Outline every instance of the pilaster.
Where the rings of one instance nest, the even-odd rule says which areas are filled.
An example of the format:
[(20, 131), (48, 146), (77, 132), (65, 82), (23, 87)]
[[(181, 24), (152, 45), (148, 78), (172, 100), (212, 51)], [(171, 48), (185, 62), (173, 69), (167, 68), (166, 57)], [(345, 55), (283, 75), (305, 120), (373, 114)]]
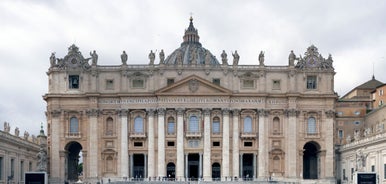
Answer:
[(238, 177), (236, 178), (240, 178), (239, 171), (239, 116), (240, 110), (238, 109), (233, 109), (232, 114), (233, 112), (233, 131), (232, 138), (233, 142), (232, 147), (232, 158), (233, 156), (232, 163), (232, 172), (233, 178)]
[(177, 148), (177, 155), (176, 174), (176, 178), (179, 182), (180, 181), (184, 178), (184, 140), (183, 136), (184, 132), (183, 123), (183, 116), (184, 110), (180, 108), (178, 109), (177, 110), (177, 145), (176, 150)]
[(207, 181), (211, 179), (211, 138), (210, 140), (211, 135), (210, 124), (211, 124), (210, 117), (210, 109), (204, 109), (204, 144), (203, 163), (203, 177), (205, 181)]
[[(289, 109), (285, 111), (288, 118), (287, 129), (286, 149), (286, 153), (287, 157), (285, 167), (286, 165), (286, 172), (289, 178), (296, 178), (297, 173), (297, 149), (296, 151), (297, 145), (297, 117), (299, 113), (300, 112), (295, 109)], [(302, 164), (304, 163), (300, 163), (298, 164)]]
[(98, 125), (97, 118), (99, 114), (99, 110), (97, 109), (91, 109), (86, 112), (89, 117), (89, 134), (88, 132), (89, 140), (89, 151), (88, 156), (89, 154), (89, 161), (88, 159), (89, 167), (88, 165), (89, 171), (89, 178), (94, 178), (98, 177), (98, 159), (99, 161), (98, 154)]
[(259, 144), (258, 155), (259, 153), (258, 162), (259, 162), (258, 169), (258, 177), (261, 178), (267, 178), (268, 176), (268, 133), (267, 135), (268, 129), (268, 125), (266, 125), (266, 118), (268, 115), (267, 111), (263, 109), (259, 109), (261, 110), (258, 110), (259, 118)]
[(147, 171), (148, 177), (152, 177), (150, 178), (156, 177), (155, 172), (155, 157), (154, 132), (154, 109), (149, 109), (147, 110), (148, 124), (148, 164), (147, 168), (148, 167)]
[(222, 167), (221, 171), (222, 175), (222, 180), (227, 180), (224, 178), (228, 178), (230, 177), (229, 170), (229, 154), (230, 144), (229, 139), (230, 141), (229, 128), (229, 109), (223, 109), (223, 125), (222, 129), (223, 133), (222, 140), (223, 144), (222, 145)]
[(120, 159), (120, 166), (121, 174), (120, 172), (121, 177), (128, 177), (128, 153), (128, 133), (127, 116), (128, 110), (122, 109), (117, 111), (120, 118), (121, 127), (121, 131), (120, 133), (121, 137), (121, 141)]
[(166, 176), (165, 153), (165, 122), (164, 124), (165, 116), (164, 118), (165, 113), (165, 109), (161, 108), (159, 108), (158, 110), (157, 108), (158, 118), (158, 163), (158, 177), (162, 177)]

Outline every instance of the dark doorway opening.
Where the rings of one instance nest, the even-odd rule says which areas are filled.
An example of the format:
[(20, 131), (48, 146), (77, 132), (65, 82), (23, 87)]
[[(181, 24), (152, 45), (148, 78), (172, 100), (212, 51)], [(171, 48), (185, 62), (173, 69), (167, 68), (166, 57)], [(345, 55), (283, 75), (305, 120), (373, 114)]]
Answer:
[(319, 169), (318, 164), (318, 154), (320, 150), (320, 146), (315, 142), (309, 142), (305, 144), (303, 148), (304, 149), (303, 156), (303, 178), (306, 179), (318, 179), (318, 173)]
[(133, 154), (133, 177), (137, 179), (140, 179), (145, 177), (144, 168), (144, 155), (142, 154)]
[(81, 168), (79, 165), (80, 155), (82, 148), (82, 146), (77, 142), (71, 142), (66, 145), (67, 157), (67, 180), (72, 181), (77, 181), (80, 174), (82, 174)]
[(175, 164), (173, 163), (168, 163), (167, 166), (167, 176), (168, 180), (174, 180), (175, 178)]
[(220, 181), (221, 179), (221, 168), (219, 163), (213, 163), (212, 166), (212, 177), (214, 181)]
[(188, 157), (188, 178), (190, 178), (192, 180), (196, 180), (200, 177), (199, 174), (199, 154), (189, 154)]
[(252, 179), (253, 177), (254, 168), (253, 167), (253, 156), (255, 155), (251, 154), (243, 154), (242, 162), (243, 164), (242, 177), (246, 179)]

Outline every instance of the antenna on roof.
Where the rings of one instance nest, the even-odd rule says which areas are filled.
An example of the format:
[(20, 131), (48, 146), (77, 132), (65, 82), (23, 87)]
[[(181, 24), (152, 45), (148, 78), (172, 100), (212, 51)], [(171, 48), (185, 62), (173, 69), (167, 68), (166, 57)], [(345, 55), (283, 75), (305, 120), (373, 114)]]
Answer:
[(374, 72), (374, 65), (375, 65), (373, 60), (372, 64), (373, 62), (373, 72), (372, 79), (375, 79)]

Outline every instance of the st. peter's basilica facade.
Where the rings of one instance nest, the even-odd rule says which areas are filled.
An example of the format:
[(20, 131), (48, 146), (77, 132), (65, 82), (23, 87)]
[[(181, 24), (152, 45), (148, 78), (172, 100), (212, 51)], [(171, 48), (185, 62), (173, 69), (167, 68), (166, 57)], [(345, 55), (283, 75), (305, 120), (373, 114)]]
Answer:
[[(125, 51), (121, 56), (122, 65), (108, 66), (98, 65), (98, 56), (95, 51), (90, 54), (92, 58), (85, 58), (75, 44), (68, 48), (68, 54), (62, 58), (57, 58), (53, 53), (51, 57), (51, 66), (48, 71), (49, 85), (48, 93), (44, 97), (47, 103), (49, 174), (51, 183), (73, 180), (82, 177), (84, 181), (94, 182), (101, 179), (122, 180), (140, 179), (147, 180), (157, 180), (170, 179), (181, 181), (198, 179), (206, 181), (217, 180), (265, 180), (272, 177), (277, 180), (298, 181), (313, 179), (327, 183), (334, 183), (334, 112), (337, 96), (334, 90), (334, 71), (331, 55), (324, 59), (314, 45), (307, 48), (303, 57), (298, 57), (291, 51), (285, 66), (270, 66), (265, 64), (263, 51), (256, 58), (256, 65), (239, 65), (239, 56), (237, 52), (227, 55), (224, 51), (218, 59), (200, 44), (198, 33), (190, 18), (190, 25), (185, 31), (181, 46), (166, 57), (163, 51), (149, 54), (149, 60), (142, 65), (129, 65)], [(78, 171), (78, 163), (83, 159), (83, 171), (80, 177)]]

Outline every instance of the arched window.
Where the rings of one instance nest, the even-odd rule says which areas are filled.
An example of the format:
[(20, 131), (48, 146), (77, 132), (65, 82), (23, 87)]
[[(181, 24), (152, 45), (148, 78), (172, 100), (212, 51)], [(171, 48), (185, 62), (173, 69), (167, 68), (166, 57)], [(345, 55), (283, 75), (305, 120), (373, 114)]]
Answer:
[(281, 171), (280, 166), (281, 168), (280, 163), (280, 158), (277, 156), (276, 155), (273, 159), (273, 170), (274, 172), (278, 172)]
[(273, 133), (276, 134), (280, 134), (281, 133), (280, 120), (278, 117), (275, 117), (273, 120)]
[(71, 117), (70, 120), (69, 132), (72, 133), (78, 133), (79, 131), (79, 125), (78, 118), (74, 117)]
[(316, 128), (316, 119), (314, 117), (310, 117), (309, 119), (308, 117), (307, 129), (307, 133), (310, 134), (315, 134), (317, 133)]
[(106, 171), (109, 172), (113, 172), (114, 170), (113, 165), (114, 167), (113, 161), (113, 157), (112, 156), (108, 156), (106, 159)]
[(244, 127), (243, 125), (244, 131), (242, 132), (247, 133), (251, 133), (252, 131), (252, 118), (250, 116), (246, 116), (244, 119)]
[(168, 125), (167, 130), (168, 134), (174, 134), (175, 132), (175, 122), (173, 117), (169, 117), (168, 120)]
[(219, 117), (215, 117), (213, 118), (212, 127), (212, 133), (215, 134), (219, 134), (220, 132), (220, 121)]
[(190, 117), (189, 120), (189, 132), (199, 132), (199, 121), (197, 116), (194, 115)]
[(143, 118), (139, 116), (137, 116), (134, 120), (134, 132), (137, 133), (143, 133), (144, 131)]
[(105, 130), (105, 134), (108, 135), (113, 135), (114, 131), (113, 132), (114, 127), (113, 120), (111, 117), (109, 117), (106, 119)]

